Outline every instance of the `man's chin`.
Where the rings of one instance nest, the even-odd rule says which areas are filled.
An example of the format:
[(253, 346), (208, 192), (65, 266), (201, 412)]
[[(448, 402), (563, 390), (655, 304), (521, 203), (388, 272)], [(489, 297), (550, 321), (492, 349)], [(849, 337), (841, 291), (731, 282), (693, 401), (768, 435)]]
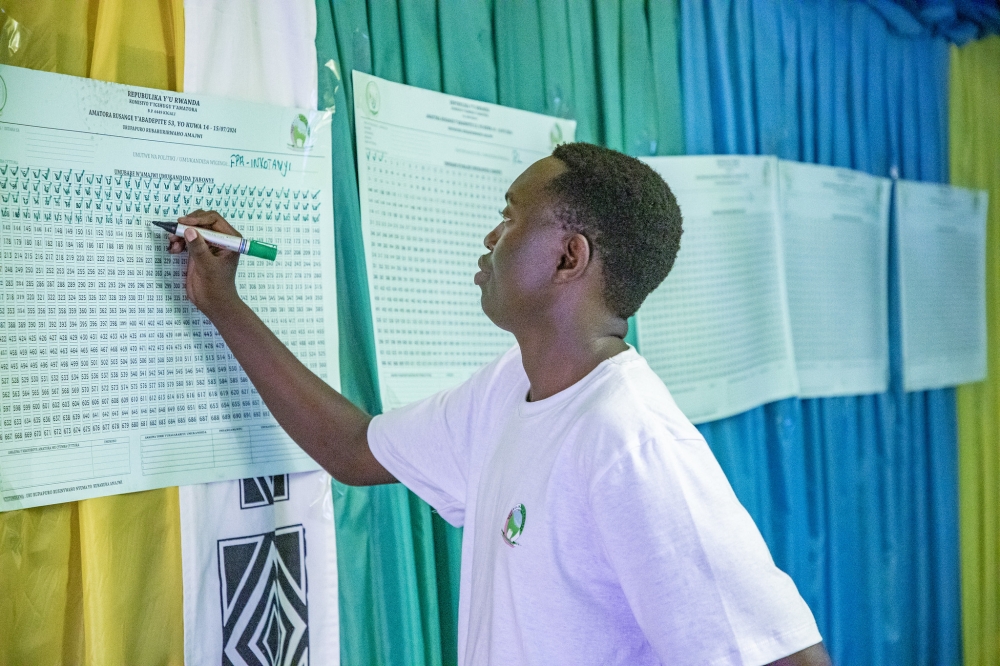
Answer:
[(491, 313), (492, 309), (488, 301), (487, 297), (485, 293), (481, 294), (480, 302), (481, 308), (485, 315), (494, 323), (496, 323)]
[(489, 299), (487, 294), (484, 292), (480, 300), (480, 301), (483, 312), (495, 325), (504, 330), (510, 331), (511, 329), (503, 324), (503, 320), (502, 313), (496, 308), (494, 303)]

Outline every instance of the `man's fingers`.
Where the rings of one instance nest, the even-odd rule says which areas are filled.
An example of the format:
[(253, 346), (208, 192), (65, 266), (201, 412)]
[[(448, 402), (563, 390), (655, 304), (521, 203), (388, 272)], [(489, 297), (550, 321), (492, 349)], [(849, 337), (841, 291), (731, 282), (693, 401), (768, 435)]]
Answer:
[(177, 254), (183, 251), (185, 247), (185, 242), (182, 236), (180, 236), (173, 234), (168, 234), (168, 244), (167, 251), (172, 254)]
[(184, 231), (184, 237), (186, 242), (189, 255), (194, 257), (198, 257), (206, 255), (210, 253), (210, 249), (208, 245), (199, 233), (194, 228), (190, 228)]

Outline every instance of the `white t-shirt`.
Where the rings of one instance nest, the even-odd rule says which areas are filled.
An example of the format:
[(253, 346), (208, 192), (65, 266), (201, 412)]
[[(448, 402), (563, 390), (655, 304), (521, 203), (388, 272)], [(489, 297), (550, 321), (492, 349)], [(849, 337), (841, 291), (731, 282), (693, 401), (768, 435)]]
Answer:
[(529, 664), (698, 664), (765, 664), (821, 641), (813, 616), (789, 577), (776, 567), (756, 526), (737, 498), (702, 436), (679, 410), (663, 384), (633, 348), (603, 362), (577, 384), (545, 400), (526, 402), (529, 384), (516, 347), (459, 386), (374, 419), (367, 432), (372, 452), (389, 472), (435, 508), (451, 525), (464, 526), (459, 607), (459, 663), (467, 666)]

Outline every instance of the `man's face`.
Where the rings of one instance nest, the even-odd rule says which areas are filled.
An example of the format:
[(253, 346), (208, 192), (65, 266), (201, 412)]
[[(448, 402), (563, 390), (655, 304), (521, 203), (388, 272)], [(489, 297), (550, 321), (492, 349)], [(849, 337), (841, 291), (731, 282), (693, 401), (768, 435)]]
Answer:
[(501, 328), (512, 331), (531, 323), (537, 315), (546, 311), (554, 295), (553, 279), (563, 254), (563, 242), (567, 233), (553, 213), (553, 196), (545, 189), (552, 179), (565, 171), (565, 165), (554, 157), (547, 157), (533, 164), (514, 181), (507, 193), (501, 221), (484, 239), (484, 245), (491, 251), (480, 258), (475, 281), (482, 289), (481, 305), (489, 318)]

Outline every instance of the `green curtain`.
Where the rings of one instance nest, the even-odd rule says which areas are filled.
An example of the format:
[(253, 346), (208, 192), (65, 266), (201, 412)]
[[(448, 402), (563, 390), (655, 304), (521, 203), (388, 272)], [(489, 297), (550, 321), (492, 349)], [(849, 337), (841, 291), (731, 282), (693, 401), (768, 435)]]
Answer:
[[(334, 109), (333, 166), (342, 384), (345, 395), (374, 414), (381, 411), (374, 361), (373, 336), (360, 227), (350, 72), (355, 69), (406, 84), (531, 111), (577, 119), (577, 140), (599, 143), (636, 155), (679, 154), (683, 149), (677, 39), (678, 0), (317, 0), (317, 53), (319, 68), (319, 107)], [(334, 503), (338, 534), (342, 659), (344, 664), (449, 664), (457, 662), (457, 612), (461, 531), (450, 527), (423, 502), (400, 485), (355, 489), (334, 483)]]
[(1000, 664), (1000, 37), (993, 37), (961, 47), (951, 47), (950, 156), (951, 179), (954, 184), (989, 190), (990, 197), (987, 227), (987, 276), (988, 376), (986, 381), (959, 387), (957, 393), (959, 437), (959, 483), (963, 634), (965, 662), (968, 666), (987, 666)]

